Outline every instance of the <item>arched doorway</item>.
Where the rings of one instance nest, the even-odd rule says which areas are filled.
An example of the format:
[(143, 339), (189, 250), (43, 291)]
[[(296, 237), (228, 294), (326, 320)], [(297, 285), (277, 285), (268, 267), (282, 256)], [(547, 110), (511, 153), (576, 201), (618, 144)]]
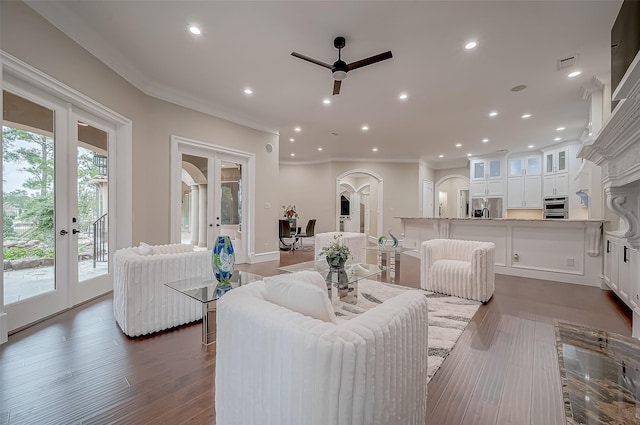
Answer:
[(336, 184), (336, 229), (340, 231), (350, 231), (364, 233), (376, 239), (383, 233), (383, 178), (373, 171), (362, 169), (354, 169), (346, 172), (337, 177)]

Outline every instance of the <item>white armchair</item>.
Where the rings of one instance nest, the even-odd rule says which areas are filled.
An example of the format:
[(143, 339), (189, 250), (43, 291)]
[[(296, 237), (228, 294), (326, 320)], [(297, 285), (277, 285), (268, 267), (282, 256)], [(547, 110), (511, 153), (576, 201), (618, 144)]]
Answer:
[(201, 319), (202, 315), (202, 308), (200, 303), (163, 285), (168, 282), (211, 273), (210, 257), (212, 251), (194, 251), (192, 246), (179, 244), (152, 246), (141, 244), (140, 247), (120, 249), (114, 253), (113, 307), (116, 321), (125, 334), (132, 337), (143, 335), (167, 329)]
[[(216, 401), (216, 423), (223, 425), (335, 425), (342, 424), (421, 425), (425, 423), (426, 403), (428, 311), (427, 298), (421, 291), (407, 291), (350, 320), (336, 323), (316, 319), (269, 301), (269, 293), (263, 280), (233, 290), (220, 299), (217, 306)], [(326, 297), (324, 290), (316, 290), (319, 294)]]
[(479, 301), (486, 302), (492, 297), (495, 289), (495, 277), (494, 270), (495, 244), (491, 242), (486, 242), (446, 239), (435, 239), (421, 242), (421, 287), (426, 290)]
[(367, 244), (367, 237), (365, 233), (347, 232), (328, 232), (324, 233), (317, 233), (315, 236), (315, 253), (316, 257), (320, 253), (322, 248), (333, 242), (335, 235), (341, 235), (344, 242), (349, 246), (352, 257), (352, 261), (362, 263), (366, 263), (366, 255), (365, 248)]

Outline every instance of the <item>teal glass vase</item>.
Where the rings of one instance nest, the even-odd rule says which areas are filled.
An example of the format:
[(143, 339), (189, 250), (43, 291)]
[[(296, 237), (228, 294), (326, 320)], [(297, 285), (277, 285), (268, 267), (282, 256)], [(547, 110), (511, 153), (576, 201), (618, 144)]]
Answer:
[(228, 284), (232, 276), (234, 270), (235, 260), (234, 248), (230, 239), (229, 236), (218, 236), (212, 250), (212, 261), (211, 259), (213, 273), (217, 281), (222, 284)]

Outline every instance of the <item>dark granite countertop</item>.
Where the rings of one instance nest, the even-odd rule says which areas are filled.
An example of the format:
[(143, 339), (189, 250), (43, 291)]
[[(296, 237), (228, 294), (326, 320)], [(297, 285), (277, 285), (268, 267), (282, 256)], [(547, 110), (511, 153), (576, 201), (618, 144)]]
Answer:
[(568, 425), (579, 424), (591, 425), (602, 424), (640, 424), (640, 341), (629, 337), (561, 322), (557, 322), (555, 326), (558, 355), (562, 382), (566, 421)]

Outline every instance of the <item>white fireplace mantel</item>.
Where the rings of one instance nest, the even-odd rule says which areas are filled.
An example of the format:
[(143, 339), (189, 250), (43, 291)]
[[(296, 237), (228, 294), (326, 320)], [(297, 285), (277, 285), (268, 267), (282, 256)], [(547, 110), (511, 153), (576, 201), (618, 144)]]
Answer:
[(619, 102), (606, 123), (592, 141), (586, 142), (578, 152), (578, 157), (591, 161), (602, 167), (602, 181), (607, 198), (607, 205), (621, 217), (626, 227), (625, 236), (633, 248), (640, 248), (640, 64), (640, 52), (635, 58), (612, 97)]

